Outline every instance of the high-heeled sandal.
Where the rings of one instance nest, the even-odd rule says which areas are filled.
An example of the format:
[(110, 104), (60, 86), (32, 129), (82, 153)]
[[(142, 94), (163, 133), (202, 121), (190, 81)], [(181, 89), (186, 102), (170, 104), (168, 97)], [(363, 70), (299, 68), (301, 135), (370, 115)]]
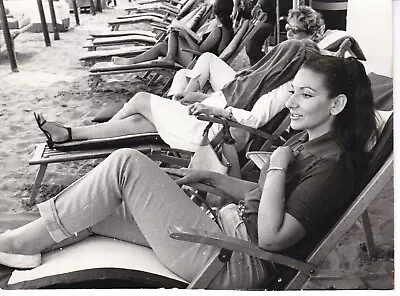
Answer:
[(38, 126), (42, 132), (43, 132), (47, 139), (47, 143), (50, 149), (54, 148), (54, 144), (60, 144), (72, 141), (72, 135), (71, 128), (69, 127), (67, 127), (55, 122), (50, 122), (54, 124), (56, 124), (55, 125), (66, 129), (68, 133), (68, 136), (66, 140), (60, 141), (53, 141), (53, 140), (50, 133), (42, 128), (42, 127), (46, 122), (46, 120), (42, 121), (41, 120), (39, 115), (34, 112), (34, 116)]

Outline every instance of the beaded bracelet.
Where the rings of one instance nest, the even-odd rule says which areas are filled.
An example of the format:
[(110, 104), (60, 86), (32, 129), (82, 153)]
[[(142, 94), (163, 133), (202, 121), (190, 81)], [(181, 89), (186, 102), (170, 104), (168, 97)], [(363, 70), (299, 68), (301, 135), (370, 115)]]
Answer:
[(267, 173), (270, 171), (274, 170), (278, 170), (282, 171), (286, 173), (286, 169), (281, 167), (269, 167), (266, 172)]

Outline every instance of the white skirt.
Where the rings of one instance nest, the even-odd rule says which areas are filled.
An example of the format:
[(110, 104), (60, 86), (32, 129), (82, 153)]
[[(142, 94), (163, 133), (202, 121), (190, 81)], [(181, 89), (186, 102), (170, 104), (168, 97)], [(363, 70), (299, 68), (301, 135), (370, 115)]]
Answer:
[[(209, 122), (197, 120), (195, 116), (188, 114), (188, 106), (183, 105), (178, 101), (174, 101), (160, 97), (152, 94), (150, 98), (151, 102), (151, 110), (153, 118), (153, 123), (164, 142), (165, 142), (173, 148), (188, 150), (193, 152), (195, 152), (201, 141), (203, 132), (208, 123)], [(201, 103), (211, 106), (223, 108), (225, 107), (227, 103), (222, 91), (217, 91)], [(221, 125), (214, 123), (209, 132), (209, 139), (212, 140), (221, 129)]]

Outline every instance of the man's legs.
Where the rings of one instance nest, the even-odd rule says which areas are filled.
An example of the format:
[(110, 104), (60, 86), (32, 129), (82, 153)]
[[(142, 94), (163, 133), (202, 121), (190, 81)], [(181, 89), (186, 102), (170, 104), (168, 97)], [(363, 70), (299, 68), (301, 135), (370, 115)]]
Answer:
[(246, 52), (249, 58), (251, 66), (252, 66), (258, 62), (265, 54), (262, 50), (262, 48), (268, 36), (272, 33), (274, 29), (274, 25), (269, 23), (264, 23), (260, 28), (249, 41), (248, 45), (246, 47)]

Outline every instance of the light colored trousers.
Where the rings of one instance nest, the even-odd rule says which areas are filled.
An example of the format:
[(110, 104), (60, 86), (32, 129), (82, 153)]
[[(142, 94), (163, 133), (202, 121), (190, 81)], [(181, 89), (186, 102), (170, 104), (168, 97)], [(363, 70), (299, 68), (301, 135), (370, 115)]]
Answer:
[(184, 91), (189, 81), (193, 78), (197, 78), (201, 89), (202, 89), (208, 80), (213, 90), (216, 91), (221, 90), (226, 84), (234, 79), (236, 72), (227, 64), (221, 59), (212, 53), (206, 52), (201, 55), (197, 61), (193, 69), (182, 69), (177, 72), (174, 76), (168, 95), (170, 96)]
[[(174, 225), (216, 232), (222, 231), (217, 224), (193, 202), (188, 197), (167, 174), (162, 171), (154, 162), (136, 150), (130, 149), (120, 149), (112, 154), (94, 169), (53, 198), (38, 205), (41, 215), (44, 219), (48, 230), (55, 242), (59, 242), (88, 228), (96, 234), (115, 238), (150, 247), (154, 250), (155, 254), (166, 267), (187, 281), (191, 281), (219, 250), (207, 245), (175, 240), (169, 237), (168, 229)], [(238, 253), (233, 253), (232, 258), (209, 286), (213, 289), (249, 289), (258, 288), (265, 280), (267, 273), (260, 260)], [(221, 228), (227, 235), (249, 240), (245, 225), (240, 219), (236, 205), (232, 204), (220, 211), (219, 218)]]

